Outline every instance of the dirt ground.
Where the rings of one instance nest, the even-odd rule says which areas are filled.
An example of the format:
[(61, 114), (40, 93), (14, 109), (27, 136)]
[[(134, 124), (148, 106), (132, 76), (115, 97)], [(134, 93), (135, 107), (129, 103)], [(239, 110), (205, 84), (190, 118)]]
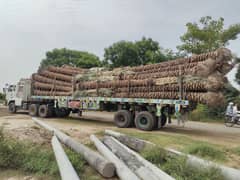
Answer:
[[(211, 143), (233, 147), (239, 146), (240, 132), (240, 127), (227, 127), (223, 124), (219, 123), (208, 123), (194, 122), (190, 121), (186, 122), (184, 128), (182, 125), (178, 126), (176, 121), (173, 121), (173, 124), (168, 124), (165, 128), (152, 132), (157, 135), (164, 134), (184, 135), (192, 138), (198, 140), (206, 141)], [(82, 142), (88, 140), (90, 134), (97, 133), (103, 130), (108, 129), (117, 129), (113, 123), (113, 113), (107, 112), (84, 112), (82, 117), (73, 116), (65, 119), (61, 119), (55, 118), (44, 119), (48, 124), (60, 129)], [(30, 116), (23, 112), (13, 115), (8, 113), (6, 107), (0, 107), (0, 126), (4, 124), (4, 129), (7, 129), (15, 137), (25, 139), (25, 138), (34, 137), (34, 142), (36, 139), (41, 142), (41, 140), (45, 139), (46, 135), (32, 121)], [(35, 138), (34, 133), (35, 131), (40, 132), (39, 136)], [(134, 131), (140, 131), (134, 128), (130, 128)]]

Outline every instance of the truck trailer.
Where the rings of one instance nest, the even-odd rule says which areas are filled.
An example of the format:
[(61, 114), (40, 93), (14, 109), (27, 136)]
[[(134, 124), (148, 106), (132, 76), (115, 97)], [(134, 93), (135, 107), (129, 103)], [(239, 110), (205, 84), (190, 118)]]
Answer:
[(231, 51), (225, 48), (220, 48), (215, 51), (185, 58), (178, 59), (155, 64), (144, 65), (133, 67), (127, 67), (111, 69), (97, 68), (83, 69), (66, 65), (59, 67), (50, 66), (45, 68), (40, 69), (32, 75), (31, 79), (21, 79), (18, 84), (9, 86), (5, 89), (9, 111), (13, 113), (21, 109), (27, 110), (31, 116), (38, 116), (42, 118), (53, 117), (66, 117), (71, 113), (77, 113), (81, 115), (83, 111), (115, 111), (114, 119), (115, 125), (121, 128), (126, 128), (134, 125), (141, 130), (151, 130), (165, 126), (168, 118), (175, 114), (179, 118), (183, 118), (185, 113), (196, 106), (197, 103), (207, 104), (209, 106), (214, 106), (224, 104), (224, 96), (222, 92), (227, 81), (225, 75), (233, 68)]
[(115, 125), (121, 128), (125, 128), (130, 127), (135, 125), (138, 129), (145, 130), (151, 130), (165, 126), (167, 121), (167, 118), (174, 114), (179, 113), (186, 112), (189, 104), (189, 100), (173, 99), (159, 99), (137, 98), (124, 98), (102, 97), (83, 97), (75, 98), (72, 96), (37, 96), (32, 94), (33, 90), (32, 83), (31, 79), (21, 79), (17, 85), (11, 85), (4, 89), (8, 106), (9, 112), (15, 113), (19, 110), (24, 110), (28, 111), (30, 116), (38, 116), (42, 118), (55, 117), (67, 117), (71, 113), (77, 113), (81, 116), (83, 111), (115, 111), (114, 120)]

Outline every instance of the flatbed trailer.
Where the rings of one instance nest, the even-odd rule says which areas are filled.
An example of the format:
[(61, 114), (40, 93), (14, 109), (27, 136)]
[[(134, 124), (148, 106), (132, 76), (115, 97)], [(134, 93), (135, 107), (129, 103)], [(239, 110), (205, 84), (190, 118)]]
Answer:
[(138, 128), (144, 130), (151, 130), (155, 128), (159, 128), (163, 127), (166, 123), (168, 118), (172, 115), (178, 113), (185, 113), (190, 103), (186, 100), (160, 99), (133, 98), (123, 98), (101, 97), (87, 97), (73, 98), (69, 96), (58, 97), (44, 96), (32, 96), (33, 100), (38, 101), (44, 99), (48, 100), (53, 99), (55, 103), (55, 109), (60, 109), (60, 112), (66, 111), (74, 113), (78, 113), (81, 117), (83, 111), (115, 111), (114, 121), (117, 126), (121, 128), (126, 128), (134, 125)]
[(28, 111), (30, 116), (39, 116), (43, 118), (52, 117), (67, 117), (71, 113), (77, 113), (81, 116), (83, 111), (115, 111), (114, 122), (117, 126), (121, 128), (125, 128), (135, 126), (139, 129), (144, 130), (151, 130), (165, 126), (168, 117), (170, 119), (172, 114), (183, 114), (187, 111), (189, 104), (189, 100), (173, 99), (158, 99), (136, 98), (124, 98), (102, 97), (83, 97), (75, 98), (71, 96), (41, 96), (31, 95), (31, 82), (28, 80), (22, 80), (17, 86), (9, 88), (5, 90), (7, 95), (7, 103), (9, 107), (10, 112), (14, 113), (18, 110), (24, 109)]

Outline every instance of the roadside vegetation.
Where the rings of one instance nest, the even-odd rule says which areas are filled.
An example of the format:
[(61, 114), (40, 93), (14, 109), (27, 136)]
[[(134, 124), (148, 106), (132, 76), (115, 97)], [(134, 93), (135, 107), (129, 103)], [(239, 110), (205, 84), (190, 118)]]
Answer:
[(151, 148), (146, 150), (141, 153), (144, 158), (156, 165), (161, 169), (178, 180), (183, 180), (188, 179), (195, 180), (208, 179), (210, 180), (215, 179), (222, 180), (224, 179), (219, 169), (212, 167), (214, 168), (197, 168), (190, 166), (192, 165), (187, 164), (186, 157), (179, 157), (172, 155), (168, 155), (166, 151), (156, 146), (157, 147)]
[[(35, 144), (28, 142), (18, 141), (9, 137), (5, 137), (3, 133), (3, 129), (1, 127), (0, 132), (0, 170), (8, 171), (15, 170), (25, 173), (28, 175), (32, 175), (48, 180), (56, 179), (60, 179), (60, 175), (53, 151), (52, 150), (51, 145), (47, 144), (41, 145)], [(69, 149), (65, 147), (65, 151), (69, 159), (74, 167), (76, 171), (82, 179), (99, 179), (97, 174), (87, 166), (86, 162), (80, 154), (76, 153)]]
[(5, 98), (7, 98), (4, 96), (6, 95), (0, 92), (0, 104), (3, 104), (5, 102)]
[(226, 156), (224, 151), (219, 148), (216, 147), (207, 143), (195, 143), (186, 147), (185, 150), (187, 153), (195, 155), (201, 157), (205, 159), (218, 161), (222, 162), (226, 161)]
[[(224, 164), (239, 168), (240, 166), (240, 160), (239, 162), (240, 154), (240, 147), (228, 147), (221, 145), (214, 144), (203, 141), (197, 140), (195, 140), (189, 137), (182, 135), (174, 135), (162, 133), (157, 134), (154, 132), (143, 132), (127, 130), (120, 130), (120, 132), (127, 134), (131, 136), (146, 140), (151, 142), (157, 145), (158, 147), (163, 148), (169, 148), (169, 147), (180, 151), (186, 153), (194, 155), (204, 159), (213, 161), (220, 164)], [(153, 161), (161, 162), (162, 156), (165, 157), (164, 152), (152, 149), (152, 150), (148, 152), (144, 152), (151, 162), (155, 163), (157, 163)]]

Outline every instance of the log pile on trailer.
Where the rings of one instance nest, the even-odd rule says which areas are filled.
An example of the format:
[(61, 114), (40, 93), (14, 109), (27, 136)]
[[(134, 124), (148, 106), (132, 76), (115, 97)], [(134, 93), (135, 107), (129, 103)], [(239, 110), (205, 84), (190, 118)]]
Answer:
[(87, 73), (76, 76), (76, 84), (74, 85), (76, 90), (74, 94), (75, 97), (90, 96), (100, 96), (126, 98), (140, 98), (163, 99), (183, 99), (195, 102), (207, 104), (213, 106), (224, 101), (224, 97), (221, 92), (227, 80), (224, 76), (232, 69), (233, 65), (230, 64), (232, 57), (230, 50), (225, 48), (221, 48), (216, 51), (198, 55), (194, 55), (190, 57), (173, 60), (155, 64), (134, 67), (118, 68), (111, 71), (100, 68), (94, 71), (88, 71)]
[(36, 73), (32, 75), (32, 79), (33, 93), (34, 95), (43, 96), (69, 96), (72, 94), (72, 90), (73, 78), (74, 76), (85, 71), (84, 69), (68, 66), (64, 65), (66, 66), (58, 67), (50, 66), (45, 69), (41, 69)]

